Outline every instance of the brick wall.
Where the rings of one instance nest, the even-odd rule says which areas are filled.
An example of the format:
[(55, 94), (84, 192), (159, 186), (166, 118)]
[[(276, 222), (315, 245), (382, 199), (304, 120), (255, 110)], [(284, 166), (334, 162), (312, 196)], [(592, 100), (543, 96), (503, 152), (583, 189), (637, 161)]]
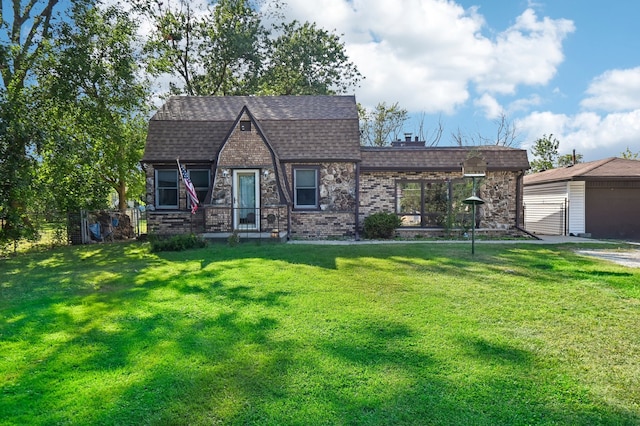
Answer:
[[(481, 228), (501, 230), (510, 230), (515, 228), (517, 211), (520, 207), (516, 205), (517, 182), (519, 173), (515, 172), (488, 172), (485, 178), (478, 180), (478, 194), (486, 203), (478, 208)], [(461, 172), (362, 172), (360, 179), (360, 222), (361, 226), (366, 217), (373, 213), (381, 211), (396, 213), (396, 181), (401, 180), (435, 180), (458, 179), (462, 178)]]
[(147, 231), (149, 234), (164, 235), (172, 235), (193, 233), (198, 234), (204, 232), (204, 227), (203, 223), (204, 217), (204, 212), (200, 209), (197, 213), (192, 215), (190, 211), (147, 211)]
[[(280, 205), (280, 200), (273, 161), (270, 150), (252, 123), (251, 131), (242, 131), (238, 125), (222, 149), (218, 161), (212, 196), (212, 204), (217, 207), (230, 207), (232, 203), (232, 182), (234, 169), (255, 169), (260, 170), (260, 192), (262, 205)], [(249, 117), (246, 113), (239, 121), (249, 121)], [(265, 177), (264, 171), (268, 173)]]
[(322, 239), (334, 237), (353, 237), (355, 228), (355, 217), (354, 213), (324, 212), (294, 212), (291, 213), (291, 234), (292, 238), (305, 239)]
[[(272, 167), (272, 159), (270, 151), (252, 123), (251, 131), (241, 131), (239, 126), (236, 127), (222, 149), (218, 161), (218, 168), (255, 168)], [(249, 121), (250, 119), (248, 115), (244, 114), (240, 121)]]

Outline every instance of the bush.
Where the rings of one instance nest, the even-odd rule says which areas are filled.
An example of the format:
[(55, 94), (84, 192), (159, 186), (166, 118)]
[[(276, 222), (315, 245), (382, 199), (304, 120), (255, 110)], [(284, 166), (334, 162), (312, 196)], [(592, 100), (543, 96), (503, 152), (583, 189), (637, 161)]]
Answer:
[(401, 226), (401, 220), (395, 213), (377, 212), (364, 219), (364, 233), (366, 238), (380, 238), (389, 239), (394, 237), (395, 233), (395, 229)]
[(207, 246), (207, 242), (202, 237), (191, 234), (182, 234), (169, 237), (165, 237), (151, 236), (150, 239), (152, 252), (170, 251), (181, 251), (196, 248), (203, 248)]

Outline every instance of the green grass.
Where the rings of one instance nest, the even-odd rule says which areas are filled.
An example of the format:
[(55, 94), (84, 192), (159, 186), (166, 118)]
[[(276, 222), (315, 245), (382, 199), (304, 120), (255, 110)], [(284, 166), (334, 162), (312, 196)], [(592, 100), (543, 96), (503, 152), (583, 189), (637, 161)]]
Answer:
[(0, 260), (0, 425), (48, 424), (146, 424), (387, 425), (391, 424), (486, 425), (623, 425), (640, 424), (640, 270), (575, 255), (576, 246), (542, 246), (519, 244), (479, 244), (472, 258), (468, 244), (411, 244), (336, 246), (243, 244), (233, 248), (223, 245), (177, 253), (150, 254), (147, 245), (132, 243), (63, 248)]

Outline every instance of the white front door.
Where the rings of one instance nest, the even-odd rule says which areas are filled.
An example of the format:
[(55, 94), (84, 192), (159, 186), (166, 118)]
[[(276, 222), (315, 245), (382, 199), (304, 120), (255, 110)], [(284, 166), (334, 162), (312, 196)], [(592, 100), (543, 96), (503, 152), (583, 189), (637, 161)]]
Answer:
[(234, 170), (233, 174), (234, 178), (233, 180), (234, 184), (233, 193), (234, 229), (247, 230), (259, 230), (260, 209), (259, 200), (259, 170)]

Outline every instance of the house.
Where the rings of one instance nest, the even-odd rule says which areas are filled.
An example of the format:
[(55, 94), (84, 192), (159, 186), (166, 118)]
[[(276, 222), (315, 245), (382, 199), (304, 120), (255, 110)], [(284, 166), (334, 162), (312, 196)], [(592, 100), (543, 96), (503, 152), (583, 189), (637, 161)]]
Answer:
[(572, 166), (550, 170), (525, 176), (524, 183), (525, 229), (536, 234), (590, 236), (595, 238), (640, 239), (640, 222), (638, 218), (640, 210), (640, 161), (617, 158), (607, 158), (601, 160), (576, 164)]
[[(526, 151), (498, 146), (431, 148), (409, 136), (390, 147), (376, 148), (360, 146), (357, 105), (354, 96), (278, 96), (268, 97), (239, 96), (235, 97), (172, 97), (151, 118), (142, 162), (147, 179), (148, 230), (153, 233), (166, 235), (191, 232), (212, 237), (228, 235), (233, 232), (275, 235), (279, 238), (305, 238), (358, 237), (365, 218), (372, 213), (382, 211), (398, 213), (404, 222), (398, 234), (408, 236), (441, 232), (471, 225), (469, 210), (461, 201), (471, 195), (471, 179), (462, 178), (462, 163), (470, 158), (477, 158), (486, 165), (486, 176), (477, 182), (479, 194), (485, 201), (476, 218), (476, 225), (488, 233), (515, 233), (522, 224), (522, 179), (529, 166)], [(188, 171), (200, 201), (199, 209), (192, 215), (185, 188), (179, 177), (177, 158)]]

